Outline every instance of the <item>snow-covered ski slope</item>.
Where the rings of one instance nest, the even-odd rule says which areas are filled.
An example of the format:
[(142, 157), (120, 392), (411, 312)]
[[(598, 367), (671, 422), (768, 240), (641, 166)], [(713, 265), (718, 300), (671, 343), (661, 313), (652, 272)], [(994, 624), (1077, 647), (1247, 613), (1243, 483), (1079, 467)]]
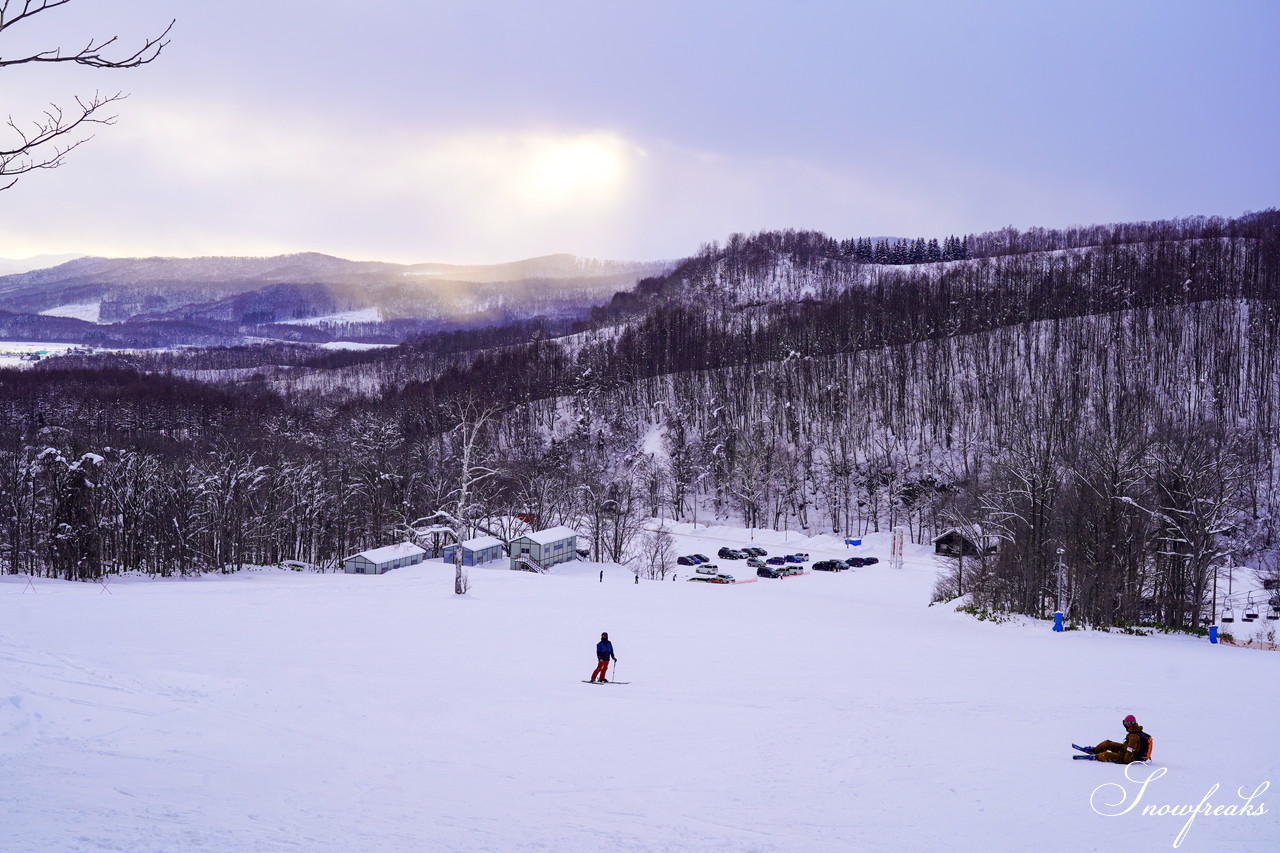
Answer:
[[(731, 586), (676, 582), (640, 581), (621, 568), (574, 562), (551, 576), (474, 568), (470, 595), (452, 595), (452, 568), (435, 562), (376, 577), (265, 571), (187, 580), (119, 580), (108, 587), (4, 577), (0, 586), (0, 851), (53, 851), (335, 851), (731, 851), (737, 853), (884, 851), (1151, 851), (1172, 849), (1188, 818), (1140, 814), (1144, 806), (1198, 806), (1215, 784), (1208, 806), (1237, 806), (1264, 782), (1280, 783), (1280, 654), (1212, 646), (1201, 639), (1051, 632), (1043, 622), (989, 623), (927, 603), (936, 566), (924, 546), (909, 547), (905, 569), (889, 569), (884, 538), (851, 552), (834, 539), (756, 532), (754, 541), (774, 554), (803, 549), (817, 559), (852, 553), (880, 555), (877, 567)], [(1198, 815), (1177, 849), (1242, 853), (1280, 850), (1280, 786), (1252, 800), (1266, 814)], [(1072, 760), (1072, 744), (1120, 737), (1126, 713), (1134, 713), (1155, 738), (1155, 764), (1134, 776), (1165, 770), (1141, 792), (1119, 766)], [(587, 685), (599, 632), (608, 630), (621, 662), (609, 675), (633, 683), (608, 691)], [(742, 530), (681, 527), (680, 554), (751, 542)], [(742, 577), (743, 562), (717, 561)]]

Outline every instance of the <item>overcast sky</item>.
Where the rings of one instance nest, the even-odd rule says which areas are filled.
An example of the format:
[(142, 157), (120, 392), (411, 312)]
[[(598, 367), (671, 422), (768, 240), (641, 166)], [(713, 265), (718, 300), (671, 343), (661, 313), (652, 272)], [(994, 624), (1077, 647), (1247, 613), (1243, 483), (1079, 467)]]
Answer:
[(0, 58), (53, 42), (77, 46), (91, 35), (117, 35), (130, 46), (177, 18), (171, 43), (157, 63), (132, 71), (16, 67), (0, 70), (0, 107), (20, 122), (45, 104), (99, 91), (129, 91), (115, 126), (102, 129), (58, 170), (31, 175), (0, 195), (0, 258), (68, 251), (106, 255), (258, 255), (303, 251), (390, 261), (493, 262), (559, 252), (634, 260), (682, 257), (731, 233), (786, 227), (819, 229), (836, 236), (916, 236), (1242, 212), (1280, 205), (1280, 48), (1280, 3), (1275, 0), (1004, 2), (668, 0), (510, 0), (345, 0), (74, 0), (0, 36)]

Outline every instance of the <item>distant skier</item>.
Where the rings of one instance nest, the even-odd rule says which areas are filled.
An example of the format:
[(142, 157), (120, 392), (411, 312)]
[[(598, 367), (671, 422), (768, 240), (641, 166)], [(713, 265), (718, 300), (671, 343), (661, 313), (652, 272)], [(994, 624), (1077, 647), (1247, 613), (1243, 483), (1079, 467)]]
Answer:
[(592, 674), (590, 681), (604, 683), (608, 680), (605, 678), (610, 660), (617, 661), (612, 645), (606, 632), (601, 634), (601, 639), (596, 648), (598, 663)]
[(1078, 760), (1094, 760), (1126, 764), (1151, 759), (1153, 740), (1137, 722), (1133, 714), (1126, 716), (1122, 722), (1126, 730), (1126, 737), (1124, 743), (1118, 743), (1107, 739), (1093, 747), (1071, 745), (1075, 748), (1088, 754), (1072, 757)]

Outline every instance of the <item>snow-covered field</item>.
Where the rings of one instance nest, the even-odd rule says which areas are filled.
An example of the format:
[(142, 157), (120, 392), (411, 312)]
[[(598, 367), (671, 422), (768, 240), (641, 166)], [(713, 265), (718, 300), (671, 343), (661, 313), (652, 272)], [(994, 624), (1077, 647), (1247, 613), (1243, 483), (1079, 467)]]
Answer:
[(28, 367), (32, 363), (26, 359), (32, 354), (40, 354), (46, 356), (61, 355), (76, 346), (76, 344), (52, 342), (0, 341), (0, 368), (11, 368)]
[(101, 299), (95, 299), (90, 301), (59, 306), (41, 311), (39, 315), (78, 319), (95, 324), (100, 322)]
[[(849, 553), (878, 554), (877, 567), (728, 586), (677, 582), (634, 581), (621, 567), (574, 563), (546, 576), (488, 568), (472, 569), (470, 595), (453, 596), (451, 567), (434, 562), (376, 577), (264, 571), (186, 580), (117, 580), (102, 587), (6, 576), (0, 582), (0, 847), (5, 851), (734, 851), (1139, 851), (1172, 849), (1188, 818), (1140, 813), (1146, 806), (1244, 806), (1241, 796), (1280, 779), (1280, 654), (1210, 645), (1201, 639), (1051, 632), (1044, 622), (989, 623), (927, 603), (935, 566), (924, 547), (910, 547), (904, 570), (889, 569), (884, 539), (850, 552), (836, 540), (756, 531), (755, 540), (773, 554), (807, 549), (815, 560)], [(1200, 814), (1180, 840), (1180, 850), (1273, 851), (1280, 837), (1272, 789), (1253, 798), (1250, 815)], [(1073, 760), (1070, 745), (1120, 737), (1126, 713), (1134, 713), (1155, 738), (1155, 764), (1130, 768), (1131, 783), (1120, 766)], [(614, 640), (625, 685), (586, 685), (601, 630)], [(680, 554), (749, 542), (742, 530), (680, 528)], [(741, 578), (744, 564), (718, 561)]]
[(393, 348), (396, 344), (378, 343), (367, 343), (347, 341), (333, 341), (317, 345), (320, 349), (335, 350), (363, 351), (379, 349)]
[(374, 307), (367, 307), (338, 313), (302, 319), (290, 320), (286, 322), (292, 325), (315, 325), (357, 323), (378, 323), (382, 320), (380, 308)]

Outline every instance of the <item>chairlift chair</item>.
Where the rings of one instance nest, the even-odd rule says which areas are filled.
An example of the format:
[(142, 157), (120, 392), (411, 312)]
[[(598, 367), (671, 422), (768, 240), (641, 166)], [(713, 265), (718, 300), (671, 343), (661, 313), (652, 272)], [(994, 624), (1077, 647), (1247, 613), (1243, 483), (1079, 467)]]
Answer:
[(1255, 603), (1253, 595), (1249, 594), (1244, 609), (1242, 620), (1247, 622), (1251, 622), (1255, 620), (1259, 617), (1258, 608)]
[(1233, 609), (1228, 606), (1223, 609), (1220, 621), (1224, 623), (1232, 623), (1235, 621)]
[(1280, 620), (1280, 608), (1273, 604), (1271, 604), (1265, 618), (1272, 621)]

